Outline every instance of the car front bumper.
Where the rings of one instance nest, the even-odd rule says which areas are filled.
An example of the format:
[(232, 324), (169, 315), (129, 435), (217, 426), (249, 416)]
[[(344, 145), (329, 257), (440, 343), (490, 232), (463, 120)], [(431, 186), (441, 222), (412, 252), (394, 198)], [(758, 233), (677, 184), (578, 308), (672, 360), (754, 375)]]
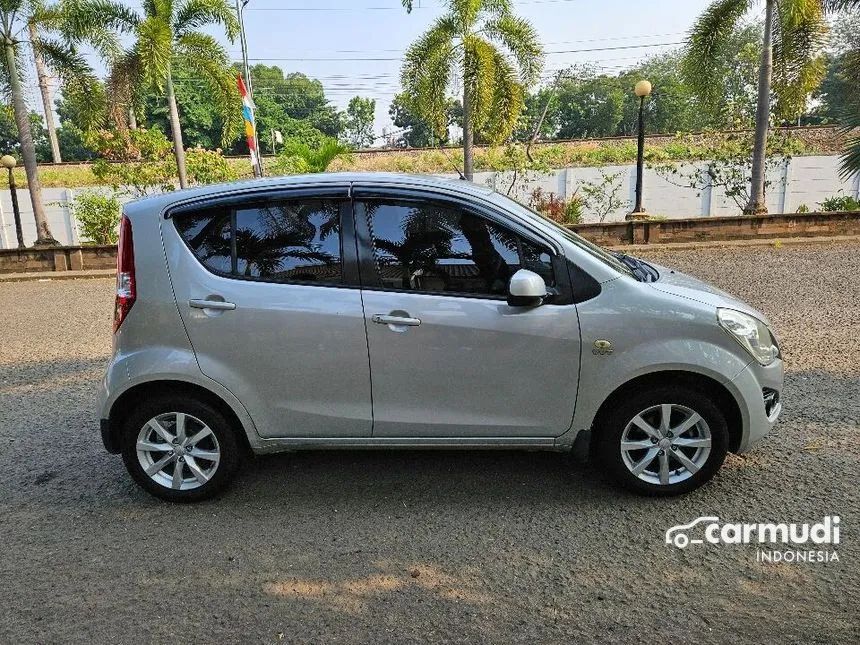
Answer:
[(743, 432), (736, 452), (741, 453), (750, 449), (764, 437), (776, 424), (782, 409), (782, 395), (784, 383), (784, 363), (780, 358), (770, 365), (763, 366), (753, 361), (728, 383), (739, 403), (743, 425)]

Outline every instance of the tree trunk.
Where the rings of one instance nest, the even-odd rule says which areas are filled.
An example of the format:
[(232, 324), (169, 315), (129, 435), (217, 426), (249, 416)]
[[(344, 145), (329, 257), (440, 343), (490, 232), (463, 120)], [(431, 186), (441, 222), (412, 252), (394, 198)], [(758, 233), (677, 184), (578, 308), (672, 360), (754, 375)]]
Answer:
[(757, 105), (755, 131), (755, 139), (753, 152), (750, 199), (743, 213), (747, 215), (760, 215), (767, 214), (767, 208), (765, 200), (765, 163), (770, 111), (770, 97), (773, 60), (772, 45), (772, 24), (774, 8), (774, 0), (767, 0), (764, 30), (764, 39), (759, 72)]
[(128, 120), (129, 128), (136, 130), (138, 127), (135, 111), (133, 106), (129, 107), (128, 114)]
[(13, 43), (7, 38), (4, 43), (8, 74), (14, 114), (18, 130), (22, 154), (37, 234), (36, 245), (57, 245), (58, 243), (51, 234), (44, 207), (38, 175), (35, 148), (30, 128), (29, 116), (22, 92)]
[(35, 66), (45, 114), (45, 122), (52, 151), (52, 156), (54, 163), (60, 163), (62, 160), (53, 112), (53, 108), (48, 85), (48, 77), (42, 55), (38, 47), (38, 35), (36, 26), (32, 23), (28, 25)]
[(171, 128), (180, 187), (180, 188), (187, 188), (187, 180), (184, 145), (183, 144), (182, 135), (172, 78), (172, 74), (168, 73), (167, 82), (167, 95)]
[(467, 86), (467, 82), (464, 78), (463, 99), (463, 138), (464, 160), (464, 169), (463, 173), (466, 180), (473, 181), (473, 132), (471, 120), (471, 114), (470, 93)]

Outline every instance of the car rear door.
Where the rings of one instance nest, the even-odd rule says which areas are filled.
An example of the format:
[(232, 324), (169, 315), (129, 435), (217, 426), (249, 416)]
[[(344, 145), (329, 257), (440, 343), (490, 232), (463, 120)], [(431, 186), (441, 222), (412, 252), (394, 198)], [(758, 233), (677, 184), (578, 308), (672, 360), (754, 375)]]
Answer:
[[(361, 258), (361, 271), (373, 390), (374, 437), (528, 438), (557, 436), (570, 429), (579, 377), (580, 344), (579, 325), (565, 263), (549, 245), (524, 230), (472, 209), (472, 205), (434, 195), (354, 186), (355, 214)], [(531, 308), (508, 306), (506, 299), (508, 281), (515, 271), (524, 267), (540, 273), (556, 295), (552, 304)]]
[(357, 270), (353, 220), (348, 185), (243, 195), (185, 205), (169, 213), (163, 227), (165, 247), (177, 304), (202, 372), (229, 389), (247, 408), (262, 437), (365, 437), (371, 435), (372, 419), (367, 344)]

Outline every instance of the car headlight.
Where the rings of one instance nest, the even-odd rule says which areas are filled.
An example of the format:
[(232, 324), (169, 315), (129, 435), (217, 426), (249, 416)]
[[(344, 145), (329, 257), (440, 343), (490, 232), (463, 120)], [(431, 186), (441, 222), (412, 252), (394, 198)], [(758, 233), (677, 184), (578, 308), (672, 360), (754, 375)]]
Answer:
[(779, 356), (780, 351), (775, 338), (765, 323), (750, 315), (736, 310), (724, 308), (717, 308), (717, 315), (720, 326), (724, 329), (755, 359), (764, 366), (771, 364)]

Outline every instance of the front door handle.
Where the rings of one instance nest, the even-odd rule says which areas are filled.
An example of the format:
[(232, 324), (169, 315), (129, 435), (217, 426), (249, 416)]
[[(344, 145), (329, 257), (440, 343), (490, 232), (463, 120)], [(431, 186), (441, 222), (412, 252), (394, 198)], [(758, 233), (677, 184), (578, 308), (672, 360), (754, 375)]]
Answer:
[(403, 317), (391, 315), (379, 314), (374, 314), (371, 318), (374, 323), (399, 326), (419, 326), (422, 322), (417, 318)]
[(196, 299), (192, 299), (188, 301), (190, 307), (200, 309), (206, 309), (223, 311), (236, 309), (236, 304), (231, 302), (226, 302), (222, 300)]

